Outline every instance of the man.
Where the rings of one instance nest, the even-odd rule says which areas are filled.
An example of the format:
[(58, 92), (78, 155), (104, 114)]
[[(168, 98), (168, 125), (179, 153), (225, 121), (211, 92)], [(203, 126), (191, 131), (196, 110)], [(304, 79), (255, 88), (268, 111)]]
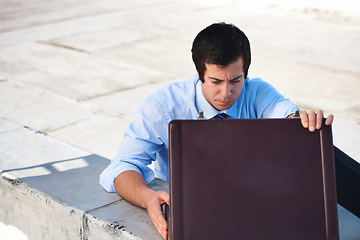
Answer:
[[(169, 195), (165, 192), (152, 190), (145, 184), (155, 177), (168, 181), (168, 123), (175, 119), (196, 119), (202, 110), (206, 119), (218, 118), (218, 114), (226, 113), (225, 117), (240, 118), (281, 118), (292, 117), (298, 107), (280, 94), (270, 85), (260, 79), (249, 79), (247, 75), (251, 60), (250, 44), (244, 33), (234, 25), (223, 23), (217, 23), (211, 25), (200, 32), (193, 42), (192, 55), (198, 74), (183, 82), (174, 83), (154, 93), (145, 100), (140, 107), (136, 119), (130, 125), (125, 134), (117, 155), (103, 172), (100, 177), (100, 183), (108, 191), (115, 191), (123, 198), (136, 205), (147, 209), (149, 216), (155, 227), (164, 239), (167, 239), (167, 224), (163, 216), (160, 206), (165, 203), (169, 204)], [(300, 115), (303, 126), (313, 132), (321, 128), (323, 116), (321, 109), (316, 115), (314, 111), (302, 111)], [(326, 120), (325, 124), (330, 125), (334, 119), (331, 114)], [(147, 166), (154, 161), (155, 173)]]

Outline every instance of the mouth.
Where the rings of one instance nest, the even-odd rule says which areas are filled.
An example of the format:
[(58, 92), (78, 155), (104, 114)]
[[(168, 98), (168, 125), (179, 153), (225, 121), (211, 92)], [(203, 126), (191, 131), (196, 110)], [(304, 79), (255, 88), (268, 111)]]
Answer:
[(218, 101), (219, 104), (224, 105), (228, 105), (232, 102), (228, 101)]

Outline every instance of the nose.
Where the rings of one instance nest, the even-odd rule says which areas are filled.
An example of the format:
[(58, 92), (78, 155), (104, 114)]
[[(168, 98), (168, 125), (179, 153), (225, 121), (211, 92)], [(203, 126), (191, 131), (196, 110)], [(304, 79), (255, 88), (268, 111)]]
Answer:
[(223, 98), (224, 99), (228, 99), (228, 98), (231, 94), (232, 92), (231, 87), (229, 83), (224, 83), (221, 90), (221, 94)]

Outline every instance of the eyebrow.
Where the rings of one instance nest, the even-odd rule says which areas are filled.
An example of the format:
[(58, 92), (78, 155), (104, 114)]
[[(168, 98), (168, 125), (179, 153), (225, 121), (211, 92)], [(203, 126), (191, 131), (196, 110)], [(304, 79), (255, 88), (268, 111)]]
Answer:
[[(224, 81), (224, 80), (212, 77), (208, 77), (208, 78), (218, 81)], [(231, 81), (237, 80), (238, 79), (242, 77), (242, 75), (238, 76), (230, 80)]]

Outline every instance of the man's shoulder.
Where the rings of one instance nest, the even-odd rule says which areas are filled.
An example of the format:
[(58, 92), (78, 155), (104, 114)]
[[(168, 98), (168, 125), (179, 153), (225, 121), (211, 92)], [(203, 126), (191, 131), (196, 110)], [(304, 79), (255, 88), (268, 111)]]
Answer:
[(189, 99), (194, 99), (196, 90), (195, 91), (196, 84), (199, 79), (196, 75), (194, 75), (186, 80), (178, 82), (174, 82), (156, 91), (147, 98), (147, 101), (154, 101), (162, 104), (173, 105), (177, 105), (182, 104), (189, 101)]
[(254, 78), (251, 78), (250, 80), (249, 76), (246, 80), (245, 84), (247, 91), (258, 91), (260, 87), (260, 89), (261, 89), (269, 87), (272, 85), (258, 77)]
[(246, 80), (246, 84), (249, 85), (254, 86), (258, 85), (263, 82), (265, 82), (259, 77), (253, 78), (249, 78), (249, 76)]

